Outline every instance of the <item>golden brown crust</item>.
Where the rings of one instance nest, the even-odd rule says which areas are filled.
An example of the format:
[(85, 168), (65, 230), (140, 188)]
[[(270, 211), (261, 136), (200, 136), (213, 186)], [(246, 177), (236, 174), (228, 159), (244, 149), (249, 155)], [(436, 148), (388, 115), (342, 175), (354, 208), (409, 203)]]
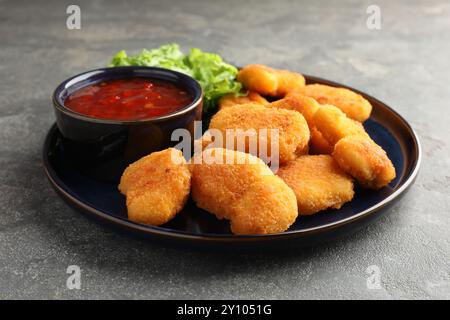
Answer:
[(302, 114), (310, 127), (313, 123), (313, 117), (315, 113), (319, 108), (321, 106), (314, 99), (297, 92), (293, 92), (288, 94), (285, 98), (275, 101), (267, 105), (269, 107), (279, 108), (298, 111)]
[(265, 98), (256, 92), (252, 91), (249, 91), (247, 95), (243, 96), (236, 96), (233, 94), (228, 94), (221, 97), (218, 102), (219, 110), (229, 107), (237, 105), (247, 104), (250, 103), (254, 103), (258, 104), (265, 105), (269, 103)]
[(278, 97), (283, 97), (289, 92), (296, 90), (302, 90), (305, 85), (305, 78), (299, 73), (292, 72), (287, 70), (282, 70), (274, 69), (264, 65), (258, 64), (250, 64), (240, 70), (237, 76), (237, 80), (243, 84), (245, 88), (256, 92), (263, 95)]
[[(192, 180), (192, 197), (196, 202), (199, 207), (215, 214), (220, 218), (229, 218), (228, 210), (230, 203), (234, 202), (244, 191), (248, 186), (258, 180), (261, 175), (273, 175), (272, 171), (266, 166), (262, 160), (245, 153), (219, 148), (206, 149), (200, 156), (201, 160), (197, 160), (193, 167)], [(207, 162), (213, 157), (217, 157), (217, 159), (222, 159), (222, 164), (218, 161), (211, 163)]]
[(247, 188), (245, 192), (232, 206), (231, 231), (236, 234), (267, 234), (281, 232), (287, 230), (291, 224), (295, 221), (298, 215), (295, 194), (278, 176), (262, 176), (258, 182), (251, 185)]
[[(192, 180), (192, 197), (198, 206), (214, 214), (220, 219), (224, 218), (231, 220), (232, 232), (241, 234), (283, 232), (294, 222), (297, 215), (295, 196), (290, 198), (289, 193), (293, 193), (284, 182), (277, 181), (271, 170), (258, 158), (241, 152), (219, 148), (211, 148), (201, 154), (202, 162), (197, 161), (194, 165)], [(211, 161), (211, 157), (222, 161)], [(259, 206), (256, 202), (261, 202)]]
[(308, 124), (310, 132), (310, 136), (309, 151), (313, 154), (331, 154), (333, 148), (323, 136), (319, 130), (316, 127), (314, 123), (314, 115), (321, 105), (316, 100), (301, 93), (295, 91), (290, 93), (284, 98), (271, 103), (266, 107), (272, 107), (293, 110), (300, 112), (304, 117)]
[(333, 146), (329, 144), (327, 140), (323, 137), (322, 133), (314, 126), (310, 128), (310, 132), (311, 136), (310, 141), (310, 153), (313, 154), (317, 155), (322, 154), (331, 154), (333, 151)]
[(191, 175), (185, 160), (182, 155), (181, 151), (171, 148), (159, 152), (155, 152), (135, 162), (126, 168), (123, 174), (119, 185), (119, 189), (126, 197), (126, 203), (128, 210), (128, 218), (132, 221), (140, 223), (158, 226), (167, 222), (175, 216), (184, 206), (189, 196), (191, 180)]
[(372, 140), (365, 137), (356, 135), (357, 136), (348, 136), (340, 140), (335, 146), (332, 156), (343, 170), (353, 176), (363, 188), (379, 189), (385, 186), (395, 178), (396, 174), (394, 166), (384, 150)]
[(340, 139), (350, 135), (359, 135), (369, 137), (361, 123), (358, 122), (349, 118), (337, 107), (330, 105), (322, 105), (314, 115), (314, 124), (332, 148)]
[(277, 91), (275, 96), (283, 97), (289, 93), (295, 91), (300, 91), (304, 89), (305, 85), (305, 80), (304, 76), (299, 73), (286, 70), (275, 70), (278, 75), (278, 86)]
[(252, 91), (258, 92), (259, 94), (273, 96), (276, 94), (278, 86), (278, 78), (276, 73), (272, 69), (267, 67), (263, 65), (256, 64), (252, 64), (246, 66), (239, 71), (237, 76), (237, 80), (242, 83), (245, 88)]
[(352, 178), (342, 171), (330, 155), (309, 155), (300, 157), (284, 166), (276, 174), (282, 178), (295, 193), (297, 200), (299, 215), (310, 215), (329, 208), (339, 209), (345, 203), (351, 200), (354, 194)]
[(369, 119), (372, 108), (370, 102), (360, 95), (348, 89), (335, 87), (319, 84), (312, 84), (310, 85), (306, 85), (304, 89), (304, 94), (313, 98), (320, 104), (328, 104), (336, 106), (344, 112), (348, 117), (357, 121), (362, 122)]
[[(255, 130), (259, 134), (261, 129), (279, 129), (279, 162), (284, 163), (294, 159), (299, 155), (306, 154), (310, 135), (308, 126), (303, 116), (296, 111), (265, 107), (251, 104), (246, 105), (235, 106), (224, 109), (215, 114), (211, 120), (209, 129), (217, 129), (221, 131), (225, 140), (230, 139), (234, 139), (234, 145), (236, 150), (238, 147), (236, 141), (241, 133), (236, 132), (226, 137), (226, 129), (238, 129), (244, 132), (248, 130)], [(271, 143), (270, 134), (268, 134), (267, 141), (263, 142), (257, 136), (257, 141), (263, 143), (267, 146), (268, 153), (269, 157), (271, 153)], [(249, 152), (248, 140), (244, 149), (239, 151)]]

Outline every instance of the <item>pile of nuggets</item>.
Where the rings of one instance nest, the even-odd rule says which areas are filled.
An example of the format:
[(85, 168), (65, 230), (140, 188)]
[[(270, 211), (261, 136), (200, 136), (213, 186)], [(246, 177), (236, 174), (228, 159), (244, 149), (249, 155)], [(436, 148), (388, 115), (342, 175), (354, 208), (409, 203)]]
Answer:
[[(348, 89), (318, 84), (305, 84), (305, 79), (301, 74), (285, 70), (277, 70), (260, 64), (251, 64), (240, 70), (236, 79), (247, 89), (247, 96), (226, 95), (220, 99), (218, 112), (212, 117), (209, 128), (219, 130), (225, 134), (226, 129), (279, 129), (279, 157), (280, 169), (274, 174), (263, 160), (258, 157), (258, 150), (252, 151), (245, 145), (240, 148), (234, 144), (234, 150), (218, 148), (205, 136), (201, 139), (202, 151), (197, 157), (202, 157), (204, 161), (186, 161), (179, 150), (169, 149), (153, 153), (130, 165), (123, 174), (119, 188), (126, 197), (129, 220), (151, 225), (161, 225), (173, 218), (184, 207), (190, 193), (197, 206), (223, 219), (229, 220), (232, 232), (236, 234), (265, 234), (282, 232), (288, 229), (300, 216), (311, 215), (327, 209), (338, 209), (353, 198), (355, 181), (362, 188), (379, 189), (388, 185), (395, 177), (395, 168), (384, 150), (372, 140), (361, 124), (370, 117), (372, 105), (360, 95)], [(206, 161), (210, 156), (224, 161)]]

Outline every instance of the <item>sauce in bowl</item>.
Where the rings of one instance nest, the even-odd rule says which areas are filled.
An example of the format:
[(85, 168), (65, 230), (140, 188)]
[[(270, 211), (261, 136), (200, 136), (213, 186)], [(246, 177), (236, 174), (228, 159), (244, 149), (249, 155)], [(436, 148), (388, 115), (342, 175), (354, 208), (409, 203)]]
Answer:
[(64, 104), (66, 107), (76, 112), (93, 118), (113, 120), (137, 120), (157, 117), (174, 112), (186, 106), (193, 101), (193, 97), (184, 89), (168, 81), (148, 79), (149, 78), (130, 78), (126, 79), (110, 80), (89, 85), (78, 90), (71, 94), (65, 99)]

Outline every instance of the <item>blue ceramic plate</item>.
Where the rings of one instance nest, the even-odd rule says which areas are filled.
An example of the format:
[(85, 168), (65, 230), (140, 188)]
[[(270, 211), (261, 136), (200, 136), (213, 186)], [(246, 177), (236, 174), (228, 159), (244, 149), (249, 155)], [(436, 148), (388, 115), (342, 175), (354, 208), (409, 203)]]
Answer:
[[(61, 136), (55, 124), (50, 130), (46, 139), (43, 151), (44, 167), (49, 180), (57, 192), (66, 202), (80, 211), (128, 231), (158, 240), (174, 241), (181, 244), (231, 247), (235, 245), (242, 247), (264, 245), (264, 247), (283, 244), (306, 245), (326, 241), (356, 230), (388, 211), (389, 206), (400, 198), (414, 181), (420, 165), (421, 151), (417, 136), (408, 123), (401, 116), (388, 106), (372, 97), (357, 90), (349, 88), (361, 94), (372, 103), (373, 109), (371, 117), (363, 124), (370, 135), (387, 153), (396, 168), (397, 176), (387, 187), (377, 191), (360, 189), (356, 188), (354, 199), (338, 210), (328, 210), (312, 216), (300, 217), (286, 232), (268, 235), (252, 235), (238, 236), (230, 233), (228, 222), (218, 220), (212, 215), (198, 208), (191, 200), (177, 217), (161, 227), (148, 226), (132, 222), (127, 219), (125, 199), (119, 192), (116, 184), (102, 182), (80, 174), (66, 159), (61, 143)], [(307, 83), (318, 83), (343, 87), (347, 86), (326, 80), (306, 75)]]

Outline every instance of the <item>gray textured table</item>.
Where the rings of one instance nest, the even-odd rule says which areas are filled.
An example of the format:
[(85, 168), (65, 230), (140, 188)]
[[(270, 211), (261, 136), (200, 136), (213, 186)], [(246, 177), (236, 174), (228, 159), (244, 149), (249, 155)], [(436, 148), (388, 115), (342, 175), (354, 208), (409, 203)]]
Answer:
[[(286, 298), (290, 299), (319, 298), (450, 298), (450, 154), (449, 150), (450, 52), (450, 3), (446, 1), (376, 1), (381, 10), (381, 30), (367, 29), (367, 7), (375, 1), (332, 1), (296, 2), (239, 1), (223, 2), (180, 1), (157, 1), (153, 3), (108, 1), (89, 2), (69, 1), (24, 2), (20, 7), (17, 1), (0, 1), (0, 298)], [(121, 235), (80, 215), (60, 200), (47, 182), (41, 165), (41, 148), (45, 134), (54, 121), (49, 95), (58, 82), (73, 74), (105, 65), (113, 53), (123, 48), (135, 52), (143, 47), (154, 47), (167, 42), (178, 42), (185, 49), (194, 46), (223, 55), (227, 60), (243, 65), (255, 61), (278, 67), (285, 67), (345, 83), (365, 91), (395, 107), (413, 126), (420, 136), (424, 152), (424, 161), (418, 179), (407, 195), (394, 206), (390, 215), (354, 235), (337, 242), (296, 252), (273, 254), (219, 254), (169, 248)], [(66, 25), (66, 6), (73, 2), (81, 6), (82, 30), (67, 30)], [(66, 286), (68, 265), (81, 267), (81, 289), (69, 290)], [(380, 269), (381, 284), (378, 288), (367, 287), (367, 268), (374, 265)]]

